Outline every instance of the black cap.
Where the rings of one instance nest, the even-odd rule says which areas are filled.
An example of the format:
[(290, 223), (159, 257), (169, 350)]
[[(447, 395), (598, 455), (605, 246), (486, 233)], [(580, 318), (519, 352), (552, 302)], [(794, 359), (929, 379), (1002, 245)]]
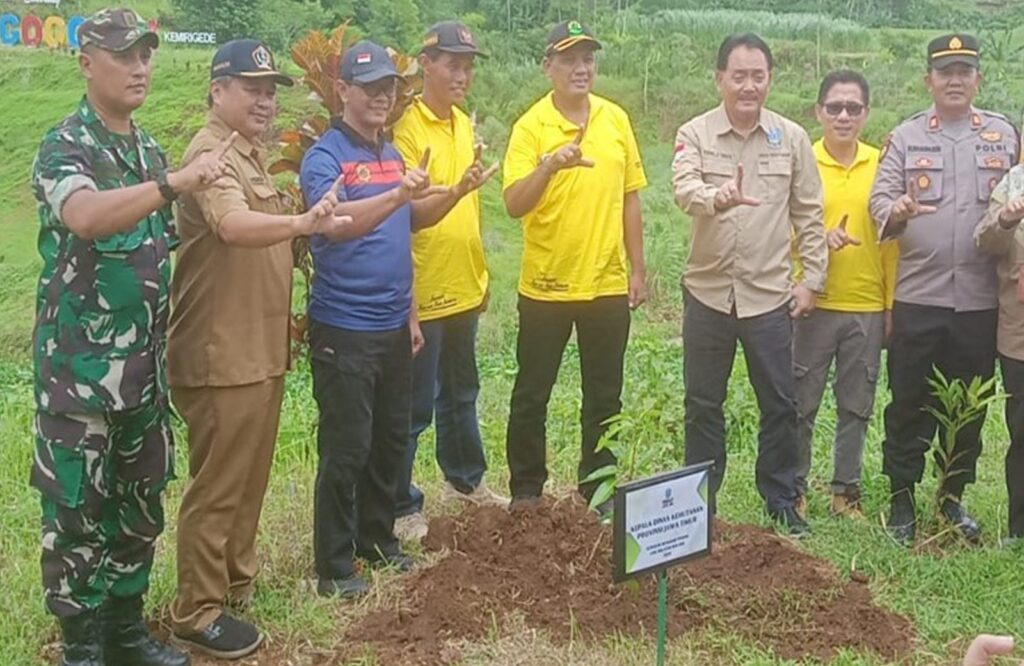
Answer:
[(465, 24), (455, 21), (443, 21), (435, 24), (429, 28), (422, 43), (421, 53), (427, 49), (434, 49), (445, 52), (454, 53), (468, 53), (487, 58), (487, 54), (478, 49), (474, 36)]
[(556, 24), (548, 34), (546, 50), (547, 55), (564, 51), (578, 44), (588, 43), (592, 49), (599, 49), (603, 47), (590, 29), (578, 20), (569, 20)]
[(226, 76), (252, 78), (272, 77), (276, 83), (287, 86), (291, 86), (295, 83), (290, 77), (277, 70), (273, 55), (268, 47), (260, 41), (252, 39), (236, 39), (226, 43), (219, 48), (213, 57), (210, 73), (211, 80)]
[(93, 45), (108, 51), (118, 52), (127, 50), (140, 40), (146, 39), (154, 49), (159, 45), (159, 37), (133, 10), (122, 8), (120, 9), (103, 9), (92, 15), (78, 27), (79, 47)]
[(387, 50), (375, 43), (368, 40), (363, 40), (351, 46), (347, 49), (341, 61), (340, 68), (340, 76), (343, 81), (360, 84), (368, 84), (389, 77), (404, 78), (398, 72)]
[(952, 64), (961, 63), (978, 68), (980, 61), (979, 40), (972, 35), (960, 33), (941, 36), (932, 40), (928, 45), (928, 67), (940, 69)]

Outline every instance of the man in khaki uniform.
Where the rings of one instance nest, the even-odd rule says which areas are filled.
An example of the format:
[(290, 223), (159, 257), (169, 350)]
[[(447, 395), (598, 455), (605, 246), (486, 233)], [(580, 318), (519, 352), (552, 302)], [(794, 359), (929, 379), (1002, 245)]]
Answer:
[[(885, 413), (885, 440), (883, 446), (883, 471), (890, 479), (892, 498), (887, 526), (894, 539), (909, 546), (916, 533), (914, 489), (924, 476), (925, 458), (939, 425), (925, 407), (939, 407), (929, 384), (936, 367), (947, 378), (970, 382), (974, 377), (989, 378), (994, 372), (998, 295), (994, 258), (975, 247), (974, 232), (987, 208), (991, 193), (1018, 156), (1017, 133), (1004, 116), (973, 107), (981, 82), (978, 40), (969, 34), (952, 34), (933, 39), (928, 46), (928, 70), (924, 79), (935, 105), (911, 117), (892, 132), (882, 153), (869, 205), (882, 239), (898, 237), (900, 250), (888, 361), (888, 377), (892, 399)], [(980, 538), (980, 528), (960, 502), (965, 486), (974, 481), (984, 418), (980, 418), (960, 431), (942, 491), (941, 510), (946, 520), (971, 542)]]
[(257, 40), (243, 39), (225, 43), (213, 58), (208, 120), (187, 148), (185, 163), (221, 146), (228, 171), (216, 188), (183, 197), (177, 214), (182, 240), (172, 286), (172, 312), (169, 337), (169, 377), (173, 400), (189, 428), (189, 482), (181, 504), (178, 531), (178, 594), (171, 609), (175, 640), (219, 658), (239, 658), (257, 649), (263, 637), (253, 626), (223, 611), (225, 601), (247, 602), (258, 567), (254, 544), (276, 438), (286, 370), (289, 366), (289, 328), (293, 262), (290, 240), (313, 232), (337, 236), (352, 219), (334, 217), (332, 194), (301, 216), (283, 215), (285, 207), (266, 168), (266, 150), (260, 139), (273, 119), (276, 85), (293, 85), (290, 79), (276, 70), (270, 50)]
[(999, 307), (997, 337), (997, 345), (1004, 387), (1010, 395), (1006, 402), (1005, 417), (1011, 440), (1005, 463), (1005, 475), (1009, 500), (1007, 543), (1019, 543), (1024, 537), (1024, 285), (1021, 268), (1024, 263), (1024, 232), (1019, 227), (1024, 214), (1024, 164), (1013, 167), (994, 189), (986, 215), (975, 231), (975, 239), (980, 249), (998, 256), (997, 273), (999, 280)]
[[(797, 419), (791, 348), (793, 318), (806, 317), (813, 310), (817, 293), (824, 289), (827, 253), (823, 223), (822, 187), (811, 142), (801, 126), (762, 107), (771, 83), (772, 55), (768, 45), (753, 33), (727, 37), (718, 53), (716, 80), (723, 104), (683, 125), (678, 132), (672, 169), (676, 203), (692, 218), (691, 248), (683, 278), (684, 298), (683, 333), (686, 424), (685, 455), (687, 464), (714, 461), (713, 481), (716, 492), (724, 476), (726, 460), (724, 402), (737, 344), (741, 341), (761, 414), (756, 482), (769, 514), (794, 536), (806, 535), (809, 527), (796, 511)], [(791, 282), (791, 237), (803, 266), (803, 280), (794, 286)]]

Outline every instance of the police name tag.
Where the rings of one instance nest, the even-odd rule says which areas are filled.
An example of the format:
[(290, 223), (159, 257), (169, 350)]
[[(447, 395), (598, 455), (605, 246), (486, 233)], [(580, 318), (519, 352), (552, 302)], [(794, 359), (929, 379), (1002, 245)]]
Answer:
[(688, 560), (711, 554), (713, 500), (710, 487), (710, 463), (703, 463), (619, 486), (614, 500), (613, 577), (618, 582), (661, 571)]

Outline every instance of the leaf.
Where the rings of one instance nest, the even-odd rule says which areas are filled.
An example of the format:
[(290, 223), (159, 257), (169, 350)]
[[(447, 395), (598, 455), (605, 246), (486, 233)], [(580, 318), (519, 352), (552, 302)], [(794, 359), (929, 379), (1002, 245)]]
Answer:
[(283, 158), (295, 163), (301, 163), (305, 153), (305, 151), (299, 144), (288, 144), (282, 149), (281, 153)]
[(609, 477), (614, 477), (617, 472), (617, 465), (613, 464), (609, 464), (591, 472), (590, 474), (579, 482), (581, 485), (594, 482)]
[(300, 164), (287, 159), (280, 159), (269, 165), (268, 172), (272, 175), (276, 175), (281, 173), (292, 172), (296, 174), (300, 174)]
[(595, 509), (603, 503), (612, 497), (616, 488), (615, 480), (609, 479), (599, 485), (591, 499), (589, 506), (591, 509)]
[(279, 141), (284, 144), (299, 144), (302, 138), (302, 134), (300, 131), (292, 130), (280, 132)]

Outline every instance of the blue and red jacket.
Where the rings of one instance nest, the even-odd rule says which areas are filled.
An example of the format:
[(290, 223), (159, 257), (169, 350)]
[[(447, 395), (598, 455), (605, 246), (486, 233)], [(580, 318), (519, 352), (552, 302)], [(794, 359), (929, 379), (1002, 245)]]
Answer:
[[(411, 206), (405, 203), (374, 230), (362, 237), (350, 241), (334, 243), (317, 234), (310, 239), (315, 273), (311, 290), (309, 316), (319, 323), (353, 331), (390, 331), (406, 325), (410, 314), (412, 294), (411, 225)], [(307, 207), (321, 199), (342, 173), (346, 175), (338, 192), (338, 199), (352, 201), (369, 198), (398, 187), (404, 175), (404, 161), (393, 145), (382, 138), (377, 142), (367, 140), (342, 121), (335, 120), (331, 127), (304, 156), (300, 171), (300, 182)]]

